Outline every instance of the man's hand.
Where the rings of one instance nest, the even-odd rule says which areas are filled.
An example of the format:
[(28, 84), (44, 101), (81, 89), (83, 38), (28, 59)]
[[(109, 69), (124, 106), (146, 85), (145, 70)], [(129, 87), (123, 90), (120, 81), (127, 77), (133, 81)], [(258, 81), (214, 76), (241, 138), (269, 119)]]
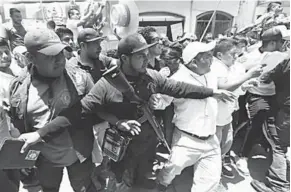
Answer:
[(236, 96), (231, 92), (226, 90), (222, 90), (218, 89), (220, 90), (214, 90), (213, 95), (214, 98), (221, 100), (224, 102), (230, 101), (234, 101), (236, 98)]
[(243, 91), (246, 91), (251, 88), (258, 86), (260, 82), (259, 83), (258, 79), (253, 79), (246, 81), (241, 87)]
[(161, 99), (161, 95), (159, 94), (153, 94), (155, 95), (151, 95), (151, 96), (148, 103), (151, 109), (155, 110), (159, 110), (159, 106), (158, 108)]
[(133, 136), (135, 135), (139, 135), (139, 134), (141, 131), (140, 127), (141, 125), (140, 123), (134, 120), (121, 120), (117, 122), (116, 125), (119, 130), (126, 132), (130, 132)]
[(168, 67), (164, 67), (162, 68), (161, 68), (159, 72), (162, 76), (167, 77), (171, 74), (171, 72), (169, 68)]
[(265, 65), (259, 65), (252, 68), (247, 72), (247, 74), (249, 77), (250, 78), (254, 78), (258, 77), (262, 74), (263, 70), (263, 68), (267, 65), (263, 64)]
[(38, 132), (30, 132), (32, 133), (27, 133), (20, 135), (20, 137), (18, 139), (25, 142), (21, 149), (20, 153), (24, 153), (27, 149), (29, 147), (32, 145), (33, 145), (41, 141), (42, 140), (41, 137)]

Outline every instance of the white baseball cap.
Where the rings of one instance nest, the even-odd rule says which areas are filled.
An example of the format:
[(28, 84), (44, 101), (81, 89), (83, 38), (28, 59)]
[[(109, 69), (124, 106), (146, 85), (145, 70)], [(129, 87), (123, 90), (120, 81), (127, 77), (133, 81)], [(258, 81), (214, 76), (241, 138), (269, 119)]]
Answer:
[(185, 64), (186, 65), (190, 63), (199, 53), (207, 52), (213, 50), (215, 48), (216, 42), (217, 41), (213, 41), (209, 43), (196, 42), (192, 42), (187, 45), (183, 51), (182, 57)]
[(23, 53), (27, 52), (27, 48), (24, 46), (18, 46), (13, 49), (13, 54), (25, 54)]

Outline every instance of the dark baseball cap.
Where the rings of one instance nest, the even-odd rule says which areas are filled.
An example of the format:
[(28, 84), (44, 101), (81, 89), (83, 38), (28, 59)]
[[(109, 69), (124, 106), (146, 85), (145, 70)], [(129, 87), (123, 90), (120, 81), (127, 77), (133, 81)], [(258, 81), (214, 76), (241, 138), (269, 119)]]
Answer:
[(91, 42), (100, 40), (101, 41), (105, 39), (106, 37), (99, 36), (101, 35), (95, 30), (91, 28), (84, 28), (86, 29), (82, 29), (78, 34), (78, 38), (77, 39), (79, 45), (82, 42)]
[(25, 46), (26, 47), (28, 52), (33, 53), (38, 52), (47, 55), (53, 56), (58, 54), (64, 49), (69, 50), (67, 51), (72, 51), (72, 48), (62, 43), (59, 37), (51, 30), (43, 28), (38, 28), (40, 29), (31, 30), (27, 32), (24, 38), (24, 42)]
[(279, 26), (275, 26), (269, 29), (268, 29), (262, 33), (261, 38), (262, 41), (269, 41), (274, 40), (274, 41), (283, 39), (288, 40), (290, 39), (290, 31), (287, 30), (286, 26), (282, 25), (277, 25)]
[(129, 55), (142, 51), (153, 46), (157, 44), (158, 42), (153, 43), (151, 44), (147, 44), (147, 43), (143, 36), (137, 33), (136, 33), (129, 35), (121, 39), (118, 44), (118, 55), (123, 55), (121, 54)]

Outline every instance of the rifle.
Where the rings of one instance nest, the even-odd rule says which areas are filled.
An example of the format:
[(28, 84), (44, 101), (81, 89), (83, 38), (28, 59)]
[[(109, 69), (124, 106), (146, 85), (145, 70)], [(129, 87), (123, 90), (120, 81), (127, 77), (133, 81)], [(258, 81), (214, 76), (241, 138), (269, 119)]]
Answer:
[(110, 84), (118, 90), (128, 99), (132, 102), (134, 103), (138, 103), (139, 104), (138, 108), (142, 110), (143, 114), (137, 121), (142, 124), (143, 123), (147, 121), (149, 122), (151, 126), (154, 130), (158, 138), (163, 144), (167, 149), (170, 153), (171, 152), (170, 148), (166, 140), (161, 127), (152, 111), (149, 106), (147, 102), (143, 100), (135, 93), (134, 89), (129, 83), (123, 73), (119, 70), (118, 66), (114, 66), (104, 73), (103, 76)]

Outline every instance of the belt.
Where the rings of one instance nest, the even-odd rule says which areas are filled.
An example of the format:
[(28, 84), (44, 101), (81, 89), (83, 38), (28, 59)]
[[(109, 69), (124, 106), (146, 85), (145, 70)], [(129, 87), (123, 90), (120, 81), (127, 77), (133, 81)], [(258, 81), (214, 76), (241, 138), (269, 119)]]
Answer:
[(191, 133), (181, 130), (177, 128), (177, 129), (186, 134), (195, 138), (202, 140), (207, 140), (211, 137), (214, 135), (204, 136), (201, 137)]

